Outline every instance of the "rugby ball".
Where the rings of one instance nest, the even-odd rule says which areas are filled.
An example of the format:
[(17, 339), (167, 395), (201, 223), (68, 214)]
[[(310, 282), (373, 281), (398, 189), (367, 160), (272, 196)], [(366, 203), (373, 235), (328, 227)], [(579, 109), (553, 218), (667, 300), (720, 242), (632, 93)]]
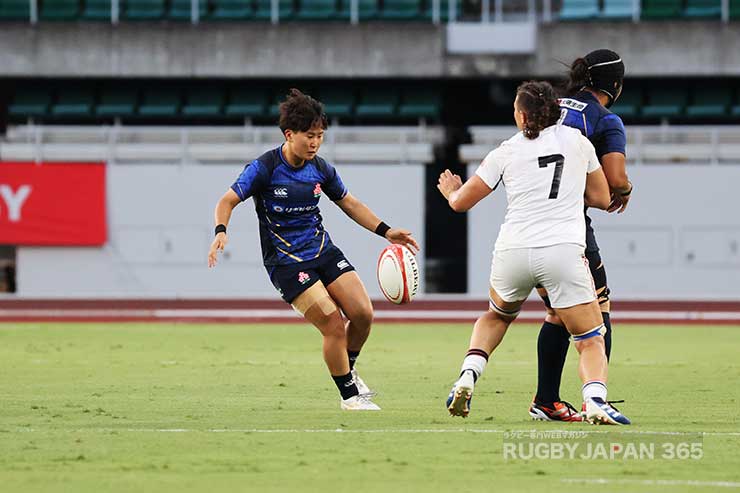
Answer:
[(409, 303), (417, 293), (419, 282), (419, 271), (415, 256), (406, 246), (393, 244), (386, 247), (381, 253), (378, 261), (377, 276), (382, 293), (389, 301), (395, 304)]

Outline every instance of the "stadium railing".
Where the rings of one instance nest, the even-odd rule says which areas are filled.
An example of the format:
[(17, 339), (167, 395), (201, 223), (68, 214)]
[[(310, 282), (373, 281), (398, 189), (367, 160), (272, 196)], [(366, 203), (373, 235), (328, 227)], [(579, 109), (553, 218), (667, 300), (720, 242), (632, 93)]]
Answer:
[[(663, 163), (683, 163), (715, 165), (720, 164), (740, 164), (740, 126), (627, 126), (627, 160), (630, 165), (645, 165)], [(503, 126), (474, 126), (469, 128), (472, 143), (462, 145), (459, 150), (461, 162), (478, 163), (493, 149), (516, 132), (516, 128)]]
[[(9, 127), (5, 137), (0, 140), (0, 156), (7, 161), (103, 161), (113, 163), (159, 162), (177, 164), (200, 163), (204, 164), (243, 163), (284, 142), (279, 130), (274, 126), (209, 127), (191, 126), (180, 127), (118, 126), (21, 125)], [(321, 155), (330, 161), (339, 163), (388, 164), (428, 163), (434, 160), (433, 146), (443, 140), (443, 130), (440, 126), (414, 126), (350, 127), (332, 126), (322, 146)]]

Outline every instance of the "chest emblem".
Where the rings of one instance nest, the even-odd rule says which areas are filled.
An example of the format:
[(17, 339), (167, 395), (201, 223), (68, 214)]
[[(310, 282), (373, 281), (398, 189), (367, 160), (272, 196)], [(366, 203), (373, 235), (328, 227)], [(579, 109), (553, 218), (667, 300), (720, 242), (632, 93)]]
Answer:
[(313, 193), (314, 197), (316, 198), (320, 197), (322, 192), (321, 185), (320, 183), (316, 183)]
[(275, 188), (274, 191), (274, 197), (277, 198), (287, 198), (288, 196), (288, 192), (287, 188), (283, 187), (279, 187), (281, 188)]

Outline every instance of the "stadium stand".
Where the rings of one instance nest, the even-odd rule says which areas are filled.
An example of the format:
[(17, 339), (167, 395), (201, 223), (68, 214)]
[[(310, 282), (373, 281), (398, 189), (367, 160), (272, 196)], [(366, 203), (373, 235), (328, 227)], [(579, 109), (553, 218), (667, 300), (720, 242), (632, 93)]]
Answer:
[(562, 9), (561, 7), (559, 18), (566, 21), (577, 20), (584, 20), (597, 18), (600, 13), (599, 4), (598, 0), (563, 0)]
[(651, 20), (672, 19), (681, 17), (683, 13), (683, 9), (682, 0), (643, 0), (641, 6), (641, 19)]
[(129, 20), (158, 20), (164, 18), (165, 8), (165, 0), (127, 0), (124, 11), (124, 19)]
[(705, 87), (700, 90), (694, 90), (692, 103), (686, 107), (686, 116), (699, 118), (706, 117), (723, 117), (728, 116), (728, 110), (732, 97), (732, 93), (729, 88), (721, 87)]
[[(192, 4), (191, 0), (171, 0), (169, 10), (166, 17), (171, 20), (182, 21), (190, 21), (192, 14)], [(198, 0), (198, 14), (200, 19), (204, 18), (207, 13), (208, 5), (207, 0)]]
[(600, 14), (600, 18), (611, 20), (618, 20), (622, 19), (627, 20), (633, 18), (633, 14), (634, 4), (633, 0), (604, 0), (604, 7)]
[(112, 6), (110, 0), (86, 0), (84, 3), (84, 7), (82, 11), (81, 20), (103, 21), (110, 21), (112, 13), (111, 12)]
[(611, 108), (612, 111), (624, 119), (627, 118), (636, 118), (638, 115), (641, 108), (642, 92), (638, 89), (634, 89), (626, 88)]
[[(674, 163), (721, 164), (740, 163), (740, 126), (639, 126), (633, 125), (627, 127), (627, 159), (629, 164), (657, 164)], [(468, 163), (478, 163), (495, 147), (508, 138), (517, 130), (513, 127), (491, 126), (473, 126), (468, 129), (473, 142), (459, 146), (460, 160)]]
[(41, 5), (40, 18), (43, 20), (69, 20), (78, 19), (80, 12), (80, 3), (76, 0), (45, 0)]
[(233, 21), (238, 20), (246, 20), (254, 18), (254, 5), (250, 2), (242, 0), (215, 0), (211, 3), (213, 4), (213, 9), (209, 17), (210, 19), (217, 20)]
[[(9, 128), (5, 137), (0, 140), (0, 153), (7, 160), (60, 161), (64, 160), (154, 163), (240, 163), (248, 156), (259, 155), (270, 147), (278, 145), (284, 140), (276, 126), (262, 127), (251, 126), (229, 127), (180, 127), (122, 126), (22, 125)], [(442, 141), (443, 133), (441, 127), (425, 126), (352, 127), (332, 126), (322, 147), (322, 156), (335, 162), (374, 164), (427, 163), (433, 161), (433, 146)]]
[[(271, 0), (256, 0), (256, 8), (254, 18), (258, 20), (268, 21), (271, 20), (272, 16)], [(294, 6), (292, 0), (278, 0), (278, 9), (277, 11), (279, 20), (289, 20), (293, 18), (294, 14)]]
[(648, 91), (647, 100), (647, 104), (642, 107), (641, 114), (646, 117), (668, 118), (681, 116), (686, 105), (687, 95), (686, 91), (681, 89), (655, 88)]
[(25, 0), (0, 0), (0, 20), (14, 21), (21, 20), (28, 20), (30, 16), (30, 3)]

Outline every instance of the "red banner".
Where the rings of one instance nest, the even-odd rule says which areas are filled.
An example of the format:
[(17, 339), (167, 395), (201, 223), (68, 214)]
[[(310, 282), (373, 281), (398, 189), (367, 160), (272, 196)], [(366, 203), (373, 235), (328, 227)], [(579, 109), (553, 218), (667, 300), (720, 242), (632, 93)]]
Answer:
[(16, 163), (0, 162), (0, 244), (29, 245), (102, 245), (107, 241), (105, 163)]

